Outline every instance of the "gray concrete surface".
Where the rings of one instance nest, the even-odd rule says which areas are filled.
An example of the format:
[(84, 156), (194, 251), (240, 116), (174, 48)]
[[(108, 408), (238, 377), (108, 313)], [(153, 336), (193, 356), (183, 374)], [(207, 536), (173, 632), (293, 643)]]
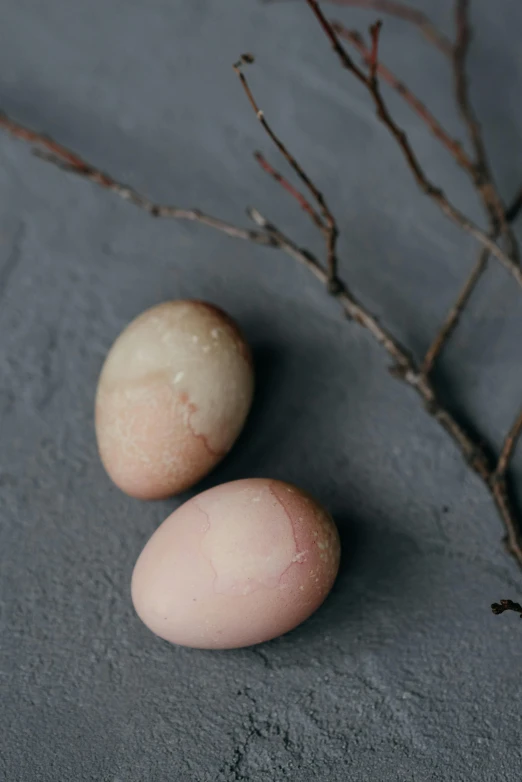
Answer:
[[(33, 157), (27, 147), (4, 136), (0, 138), (0, 581), (1, 639), (0, 778), (6, 782), (279, 782), (353, 782), (521, 779), (522, 625), (515, 615), (492, 617), (488, 604), (502, 597), (521, 598), (521, 575), (502, 549), (502, 528), (486, 492), (411, 393), (389, 377), (385, 357), (362, 330), (345, 322), (314, 279), (281, 254), (233, 241), (200, 226), (152, 220), (128, 204)], [(357, 293), (419, 354), (425, 347), (477, 254), (476, 247), (420, 195), (361, 89), (341, 71), (307, 10), (297, 1), (269, 7), (253, 0), (123, 1), (16, 0), (0, 10), (0, 105), (19, 120), (51, 134), (158, 200), (198, 207), (247, 226), (246, 205), (255, 205), (304, 245), (321, 247), (304, 215), (258, 169), (250, 154), (257, 147), (279, 162), (246, 103), (230, 65), (243, 50), (257, 53), (250, 80), (267, 115), (324, 190), (340, 218), (342, 267)], [(204, 485), (253, 474), (292, 480), (312, 491), (333, 510), (343, 535), (345, 557), (337, 586), (322, 610), (294, 633), (258, 648), (216, 653), (173, 648), (152, 636), (134, 616), (129, 596), (131, 567), (147, 538), (179, 501), (144, 504), (127, 499), (111, 485), (96, 456), (92, 419), (94, 387), (105, 352), (124, 325), (140, 311), (166, 297), (207, 297), (227, 309), (242, 323), (257, 353), (258, 393), (250, 424), (232, 454)], [(521, 397), (522, 298), (510, 278), (494, 264), (440, 369), (439, 384), (448, 397), (498, 445)], [(521, 7), (519, 0), (474, 0), (476, 32), (472, 60), (473, 91), (501, 188), (508, 198), (522, 180)], [(461, 131), (449, 92), (451, 75), (443, 59), (406, 25), (387, 19), (383, 35), (382, 56), (421, 93), (454, 133)], [(464, 210), (483, 220), (470, 184), (412, 114), (393, 97), (392, 103), (425, 165)], [(416, 0), (450, 32), (451, 0)], [(374, 15), (333, 9), (353, 26), (364, 27)], [(522, 457), (519, 453), (516, 480), (522, 484)]]

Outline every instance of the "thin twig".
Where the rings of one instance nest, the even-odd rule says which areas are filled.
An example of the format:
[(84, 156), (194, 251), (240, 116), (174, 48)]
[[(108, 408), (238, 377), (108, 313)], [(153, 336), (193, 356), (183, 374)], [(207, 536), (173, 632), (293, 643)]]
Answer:
[[(467, 31), (462, 41), (458, 42), (455, 48), (454, 70), (457, 93), (457, 100), (466, 120), (466, 124), (471, 127), (477, 159), (473, 162), (463, 149), (461, 143), (449, 135), (420, 99), (386, 67), (381, 63), (377, 63), (377, 75), (396, 90), (425, 123), (452, 155), (456, 161), (471, 177), (482, 199), (492, 224), (491, 239), (497, 239), (500, 232), (494, 229), (497, 225), (505, 235), (509, 244), (509, 255), (517, 261), (519, 256), (518, 247), (515, 236), (507, 227), (510, 220), (494, 183), (486, 153), (479, 124), (475, 117), (469, 100), (465, 66), (469, 35)], [(332, 22), (332, 27), (335, 33), (352, 44), (362, 55), (366, 63), (370, 66), (372, 62), (372, 50), (367, 47), (360, 33), (348, 29), (339, 22)], [(522, 203), (522, 191), (520, 197)]]
[(469, 84), (466, 71), (466, 65), (471, 39), (471, 30), (469, 20), (469, 0), (455, 0), (455, 18), (457, 33), (453, 54), (453, 71), (457, 103), (461, 114), (468, 131), (475, 155), (474, 169), (475, 173), (475, 184), (491, 220), (492, 232), (499, 228), (499, 233), (505, 236), (508, 246), (508, 253), (514, 261), (519, 262), (519, 252), (518, 243), (514, 234), (508, 226), (505, 208), (494, 181), (483, 138), (481, 127), (472, 106), (469, 93)]
[(518, 441), (522, 433), (522, 410), (521, 410), (513, 425), (505, 438), (495, 473), (497, 478), (505, 476), (507, 469), (512, 458)]
[(396, 140), (420, 189), (436, 203), (445, 215), (489, 249), (490, 253), (503, 263), (522, 287), (522, 268), (516, 260), (506, 253), (482, 230), (451, 203), (440, 188), (436, 187), (426, 176), (413, 150), (405, 132), (395, 123), (384, 101), (379, 87), (378, 80), (371, 82), (361, 69), (355, 64), (341, 43), (331, 24), (324, 15), (317, 0), (306, 0), (328, 38), (342, 65), (354, 75), (368, 90), (375, 104), (377, 115)]
[(471, 37), (469, 22), (469, 0), (456, 0), (455, 10), (457, 33), (456, 41), (453, 52), (453, 66), (456, 96), (458, 105), (462, 115), (464, 122), (467, 127), (476, 156), (476, 163), (480, 170), (488, 172), (489, 167), (485, 147), (482, 136), (481, 129), (470, 102), (468, 81), (466, 73), (466, 63)]
[(500, 600), (500, 603), (493, 603), (491, 606), (492, 612), (498, 616), (506, 611), (513, 611), (520, 614), (520, 618), (522, 618), (522, 605), (509, 599)]
[[(340, 282), (338, 290), (333, 294), (339, 302), (348, 318), (352, 319), (371, 332), (378, 343), (382, 345), (392, 358), (399, 371), (409, 376), (410, 372), (415, 372), (415, 364), (412, 354), (358, 301), (345, 284)], [(305, 265), (321, 283), (328, 286), (328, 276), (324, 268), (314, 255), (306, 250), (300, 248), (255, 209), (249, 209), (248, 214), (255, 223), (269, 234), (282, 250), (299, 262)]]
[(253, 154), (263, 170), (267, 173), (287, 191), (299, 204), (302, 209), (309, 215), (316, 226), (324, 233), (329, 230), (318, 213), (314, 209), (307, 199), (267, 161), (261, 153), (257, 151)]
[(255, 61), (252, 55), (246, 53), (233, 66), (234, 70), (238, 76), (249, 101), (264, 130), (273, 142), (315, 199), (319, 206), (324, 219), (328, 227), (326, 240), (327, 246), (327, 264), (329, 279), (329, 288), (333, 291), (337, 284), (337, 264), (336, 247), (338, 235), (338, 230), (336, 222), (330, 210), (322, 193), (311, 180), (302, 167), (276, 134), (266, 120), (263, 112), (259, 107), (242, 69), (245, 64), (251, 64)]
[[(482, 275), (488, 267), (489, 251), (483, 248), (479, 254), (477, 260), (456, 301), (450, 310), (441, 328), (426, 353), (422, 367), (424, 374), (430, 374), (444, 347), (455, 330), (466, 307)], [(510, 223), (515, 220), (522, 207), (522, 191), (520, 192), (506, 211), (506, 222)], [(498, 227), (491, 233), (492, 239), (497, 239), (499, 232)]]
[(378, 57), (379, 41), (380, 33), (382, 26), (382, 22), (379, 20), (370, 27), (370, 33), (372, 44), (368, 59), (369, 75), (369, 79), (371, 84), (377, 83), (377, 75), (379, 63)]
[(111, 176), (87, 162), (75, 153), (47, 136), (32, 130), (8, 117), (0, 111), (0, 127), (7, 131), (17, 139), (26, 141), (36, 146), (35, 154), (63, 170), (77, 175), (111, 191), (124, 200), (142, 209), (154, 217), (167, 218), (197, 222), (218, 230), (232, 237), (250, 241), (269, 247), (272, 243), (265, 233), (243, 229), (194, 209), (185, 209), (170, 205), (163, 205), (150, 200), (131, 187), (117, 181)]
[[(421, 397), (427, 410), (450, 435), (459, 448), (465, 459), (482, 480), (494, 499), (506, 529), (508, 549), (522, 567), (522, 532), (516, 510), (509, 497), (505, 475), (498, 472), (500, 462), (494, 463), (478, 438), (467, 432), (450, 412), (439, 401), (429, 377), (429, 370), (460, 314), (487, 262), (487, 250), (483, 250), (480, 261), (480, 267), (468, 282), (451, 317), (447, 332), (443, 329), (439, 340), (427, 358), (428, 362), (419, 367), (408, 350), (386, 329), (376, 319), (354, 296), (346, 284), (339, 280), (336, 291), (331, 291), (343, 308), (346, 315), (368, 329), (394, 360), (392, 373), (412, 387)], [(321, 282), (328, 283), (328, 276), (318, 261), (308, 252), (301, 249), (256, 210), (250, 210), (250, 217), (268, 233), (286, 253), (307, 266)], [(361, 79), (376, 98), (378, 111), (382, 110), (393, 124), (380, 96), (377, 80), (380, 22), (370, 28), (372, 43), (369, 65), (370, 74), (367, 78), (354, 64), (341, 45), (340, 49), (347, 57), (347, 67)], [(520, 431), (517, 427), (509, 437), (510, 450), (505, 446), (503, 453), (507, 452), (506, 469)], [(318, 17), (330, 38), (329, 26), (315, 0), (306, 0), (318, 13)], [(244, 82), (248, 97), (255, 110), (259, 112), (257, 103), (248, 85)], [(338, 43), (334, 30), (332, 45), (337, 50)], [(501, 229), (497, 225), (494, 236)], [(522, 413), (519, 427), (522, 429)]]
[(483, 248), (480, 252), (478, 258), (457, 299), (451, 308), (441, 328), (427, 351), (422, 364), (422, 370), (425, 375), (429, 375), (432, 372), (435, 362), (439, 357), (444, 347), (456, 328), (467, 304), (471, 297), (479, 280), (486, 269), (489, 257), (489, 251)]
[(510, 496), (507, 473), (514, 455), (517, 444), (522, 433), (522, 410), (521, 410), (505, 438), (495, 470), (490, 481), (494, 499), (507, 531), (506, 544), (508, 551), (520, 561), (522, 557), (522, 546), (519, 532), (520, 528), (513, 513), (513, 505)]
[[(450, 136), (422, 102), (392, 72), (379, 62), (377, 66), (377, 74), (403, 97), (452, 155), (458, 164), (469, 173), (482, 199), (492, 224), (491, 239), (496, 241), (502, 229), (508, 240), (511, 257), (518, 259), (518, 245), (514, 235), (506, 226), (513, 219), (512, 214), (513, 207), (505, 211), (493, 181), (486, 155), (479, 124), (476, 120), (469, 102), (465, 72), (465, 51), (461, 52), (454, 70), (458, 77), (456, 81), (458, 88), (458, 103), (466, 106), (466, 116), (472, 118), (474, 136), (477, 140), (479, 154), (476, 162), (472, 161), (465, 152), (460, 142)], [(332, 28), (338, 35), (351, 43), (361, 53), (368, 66), (372, 61), (372, 51), (366, 46), (362, 37), (357, 31), (349, 30), (338, 22), (332, 22)], [(474, 286), (487, 266), (488, 250), (480, 254), (473, 272), (470, 291), (464, 288), (453, 310), (465, 305)], [(454, 325), (451, 312), (446, 323), (447, 329), (438, 335), (441, 344), (451, 335)], [(519, 203), (514, 205), (514, 216), (522, 205), (522, 190), (519, 196)]]
[[(473, 167), (473, 163), (464, 150), (461, 143), (449, 135), (421, 100), (381, 62), (377, 62), (377, 75), (400, 94), (407, 103), (420, 117), (438, 139), (448, 150), (459, 164), (464, 168), (471, 171)], [(370, 49), (366, 46), (362, 37), (357, 31), (347, 29), (344, 25), (336, 21), (331, 24), (335, 32), (342, 38), (350, 42), (361, 54), (368, 65), (372, 54)]]
[[(451, 43), (436, 27), (424, 13), (404, 3), (398, 2), (394, 0), (325, 0), (330, 4), (343, 7), (362, 8), (393, 16), (403, 20), (409, 22), (418, 27), (427, 40), (434, 45), (447, 56), (451, 58), (453, 47)], [(281, 2), (281, 0), (263, 0), (267, 3)]]
[[(517, 215), (522, 206), (521, 191), (510, 207), (505, 208), (493, 179), (480, 126), (470, 101), (466, 65), (471, 37), (469, 22), (469, 0), (456, 0), (455, 9), (457, 35), (453, 57), (453, 70), (457, 103), (468, 131), (475, 155), (475, 160), (470, 170), (471, 175), (489, 216), (491, 229), (491, 238), (496, 241), (502, 234), (507, 241), (511, 258), (518, 260), (519, 252), (517, 239), (509, 224)], [(485, 248), (480, 254), (472, 271), (443, 325), (426, 354), (422, 368), (427, 374), (431, 372), (435, 361), (456, 327), (465, 308), (478, 282), (488, 265), (489, 253)]]

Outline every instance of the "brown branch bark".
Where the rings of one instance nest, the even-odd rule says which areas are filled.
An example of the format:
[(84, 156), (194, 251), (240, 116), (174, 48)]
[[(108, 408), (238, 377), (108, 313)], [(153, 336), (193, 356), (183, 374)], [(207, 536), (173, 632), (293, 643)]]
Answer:
[(254, 58), (249, 54), (245, 54), (233, 66), (234, 70), (238, 76), (249, 101), (258, 119), (266, 133), (310, 192), (318, 204), (327, 226), (326, 238), (327, 248), (327, 263), (329, 279), (329, 286), (333, 291), (337, 285), (337, 262), (336, 247), (338, 235), (338, 228), (332, 213), (328, 206), (322, 193), (311, 180), (302, 167), (273, 130), (265, 118), (263, 111), (259, 108), (242, 69), (244, 65), (254, 63)]
[[(464, 150), (461, 143), (457, 140), (451, 137), (421, 100), (381, 62), (377, 63), (377, 75), (397, 92), (419, 116), (435, 136), (448, 150), (460, 166), (469, 171), (473, 170), (473, 163)], [(331, 23), (333, 29), (339, 36), (353, 45), (363, 57), (365, 62), (369, 64), (371, 56), (371, 52), (364, 42), (363, 38), (357, 31), (348, 29), (341, 23), (335, 21)]]
[(521, 410), (506, 437), (504, 442), (495, 473), (497, 478), (501, 478), (505, 476), (507, 469), (512, 458), (518, 441), (522, 433), (522, 410)]
[(469, 21), (469, 0), (456, 0), (455, 7), (455, 16), (457, 35), (453, 53), (453, 70), (457, 103), (471, 141), (475, 156), (474, 169), (474, 181), (491, 221), (492, 232), (497, 231), (505, 237), (508, 247), (508, 255), (517, 262), (520, 260), (518, 243), (514, 234), (509, 227), (506, 218), (506, 210), (494, 181), (483, 138), (481, 127), (471, 103), (469, 92), (469, 84), (466, 71), (466, 66), (471, 38), (471, 31)]
[(433, 370), (435, 362), (439, 357), (444, 347), (455, 330), (466, 307), (482, 275), (487, 267), (490, 252), (486, 249), (482, 249), (474, 266), (471, 273), (467, 279), (456, 301), (451, 308), (442, 326), (427, 351), (422, 364), (422, 370), (425, 375), (429, 375)]
[(323, 234), (327, 233), (328, 229), (319, 215), (303, 195), (278, 171), (269, 163), (260, 152), (255, 152), (254, 156), (261, 168), (288, 192), (298, 203), (303, 211), (309, 215), (315, 225), (320, 229)]
[(508, 472), (517, 444), (522, 433), (522, 409), (514, 422), (506, 437), (494, 472), (490, 480), (493, 495), (497, 508), (506, 528), (506, 548), (518, 561), (522, 563), (522, 540), (520, 536), (520, 526), (516, 521), (513, 511), (514, 506), (510, 496), (508, 481)]
[(341, 43), (339, 38), (331, 24), (324, 15), (317, 0), (305, 0), (316, 17), (321, 27), (328, 38), (343, 67), (349, 71), (368, 89), (376, 108), (377, 115), (390, 132), (397, 142), (410, 169), (420, 189), (433, 200), (447, 217), (483, 244), (511, 273), (522, 288), (522, 268), (517, 261), (499, 247), (496, 242), (454, 206), (448, 199), (442, 190), (434, 185), (425, 174), (413, 150), (405, 132), (397, 125), (391, 116), (382, 96), (377, 79), (372, 80), (357, 66)]
[[(404, 3), (393, 0), (326, 0), (329, 4), (344, 7), (359, 8), (371, 10), (399, 18), (416, 26), (430, 43), (434, 44), (442, 53), (451, 58), (453, 48), (452, 44), (436, 27), (424, 13)], [(268, 3), (281, 2), (281, 0), (263, 0)]]
[[(457, 102), (470, 131), (476, 156), (475, 162), (466, 154), (460, 142), (450, 136), (418, 97), (386, 67), (381, 63), (376, 64), (379, 77), (397, 91), (428, 127), (459, 164), (470, 176), (482, 200), (492, 226), (491, 239), (496, 240), (502, 231), (507, 239), (510, 256), (518, 261), (519, 257), (518, 243), (514, 234), (508, 227), (511, 217), (512, 206), (506, 211), (493, 179), (482, 136), (482, 131), (473, 111), (469, 98), (465, 68), (469, 37), (468, 27), (460, 20), (458, 41), (454, 49), (454, 77), (456, 85)], [(338, 22), (331, 22), (334, 32), (354, 46), (363, 57), (369, 67), (372, 61), (372, 51), (366, 45), (360, 33), (348, 29)], [(522, 191), (519, 195), (522, 206)]]
[[(484, 247), (480, 252), (476, 262), (469, 276), (466, 280), (455, 303), (451, 308), (440, 330), (434, 339), (426, 353), (423, 363), (423, 372), (427, 375), (431, 373), (435, 363), (449, 339), (458, 325), (468, 303), (479, 281), (487, 268), (489, 259), (489, 252)], [(514, 221), (522, 208), (522, 190), (515, 198), (506, 211), (505, 216), (508, 224)], [(498, 226), (492, 233), (493, 240), (500, 234)]]
[(508, 478), (508, 470), (514, 455), (517, 444), (522, 432), (522, 409), (505, 438), (495, 469), (489, 481), (495, 503), (506, 528), (506, 536), (505, 541), (508, 552), (513, 555), (518, 562), (522, 564), (522, 538), (520, 532), (521, 528), (516, 516), (514, 504), (511, 496)]
[(272, 245), (270, 238), (264, 233), (243, 229), (204, 213), (197, 209), (188, 209), (157, 203), (145, 197), (129, 186), (117, 181), (111, 176), (82, 159), (79, 155), (48, 137), (17, 122), (0, 112), (0, 127), (10, 133), (14, 138), (28, 142), (35, 147), (34, 151), (40, 157), (65, 171), (75, 174), (114, 193), (119, 197), (143, 210), (154, 217), (165, 218), (197, 222), (222, 232), (232, 237), (250, 241), (266, 246)]

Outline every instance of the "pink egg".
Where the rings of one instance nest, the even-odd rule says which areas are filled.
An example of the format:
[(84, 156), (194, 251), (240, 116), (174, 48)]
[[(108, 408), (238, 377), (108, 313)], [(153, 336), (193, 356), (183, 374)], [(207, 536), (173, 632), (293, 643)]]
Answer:
[(97, 389), (95, 417), (97, 441), (102, 462), (113, 481), (129, 495), (144, 499), (157, 499), (184, 491), (206, 475), (229, 451), (242, 429), (251, 404), (253, 392), (253, 369), (250, 351), (235, 322), (218, 307), (198, 301), (169, 301), (149, 309), (134, 320), (122, 333), (111, 348), (102, 370)]
[(340, 544), (337, 529), (330, 515), (309, 495), (299, 488), (276, 480), (246, 479), (217, 486), (192, 498), (170, 515), (151, 537), (137, 561), (132, 578), (132, 599), (138, 615), (152, 632), (171, 643), (200, 648), (219, 649), (243, 647), (269, 640), (294, 628), (310, 616), (322, 603), (332, 587), (339, 568)]

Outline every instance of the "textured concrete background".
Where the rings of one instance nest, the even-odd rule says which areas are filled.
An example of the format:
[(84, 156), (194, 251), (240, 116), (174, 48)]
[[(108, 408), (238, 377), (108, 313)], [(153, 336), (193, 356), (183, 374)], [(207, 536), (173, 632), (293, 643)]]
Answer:
[[(385, 357), (362, 330), (341, 320), (337, 309), (308, 273), (277, 252), (251, 247), (194, 225), (154, 221), (128, 204), (33, 157), (26, 146), (0, 137), (0, 577), (1, 641), (0, 778), (8, 782), (215, 782), (447, 780), (517, 780), (521, 779), (522, 626), (514, 614), (493, 618), (488, 604), (502, 597), (520, 598), (520, 575), (503, 551), (501, 526), (487, 493), (410, 392), (388, 376)], [(258, 169), (250, 154), (257, 147), (279, 162), (247, 105), (230, 65), (243, 50), (257, 53), (258, 65), (249, 72), (260, 104), (335, 206), (342, 232), (343, 269), (356, 291), (418, 354), (424, 349), (476, 256), (476, 247), (419, 194), (394, 144), (376, 120), (365, 93), (340, 69), (307, 10), (297, 2), (268, 7), (252, 0), (114, 1), (16, 0), (1, 11), (0, 105), (17, 119), (49, 133), (156, 199), (200, 208), (246, 225), (245, 205), (254, 204), (304, 245), (321, 246), (304, 216)], [(94, 389), (104, 355), (119, 331), (141, 310), (168, 297), (207, 296), (240, 320), (257, 353), (258, 393), (251, 420), (238, 446), (204, 486), (249, 475), (271, 476), (296, 482), (315, 493), (336, 514), (346, 556), (336, 588), (322, 610), (294, 633), (258, 648), (222, 653), (176, 649), (154, 638), (135, 617), (128, 594), (131, 569), (147, 538), (179, 501), (145, 504), (127, 499), (110, 484), (96, 456), (92, 419)], [(438, 373), (442, 388), (497, 444), (521, 399), (522, 298), (509, 276), (493, 266)], [(503, 192), (509, 198), (522, 179), (520, 0), (474, 0), (475, 39), (472, 60), (473, 91)], [(418, 90), (453, 132), (460, 133), (447, 65), (410, 27), (388, 19), (383, 35), (382, 56)], [(423, 162), (463, 209), (483, 219), (467, 181), (412, 114), (393, 97), (392, 102)], [(451, 30), (451, 0), (417, 0), (447, 31)], [(333, 9), (353, 26), (364, 27), (374, 15)], [(518, 454), (518, 486), (522, 485), (522, 457)]]

